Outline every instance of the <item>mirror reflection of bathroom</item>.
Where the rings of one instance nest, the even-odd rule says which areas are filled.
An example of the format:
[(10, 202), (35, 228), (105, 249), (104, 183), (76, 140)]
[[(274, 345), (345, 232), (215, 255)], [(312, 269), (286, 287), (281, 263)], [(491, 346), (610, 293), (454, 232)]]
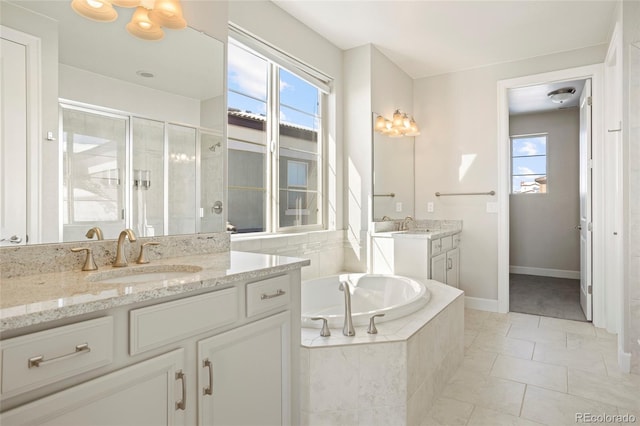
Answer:
[(587, 267), (586, 256), (590, 256), (582, 228), (587, 226), (583, 219), (590, 204), (591, 192), (586, 186), (589, 171), (586, 162), (587, 133), (590, 129), (590, 79), (553, 82), (532, 86), (509, 89), (509, 112), (511, 189), (509, 202), (510, 268), (509, 304), (510, 311), (581, 321), (591, 320), (590, 305), (581, 299), (581, 279), (585, 280), (584, 272)]
[[(3, 18), (12, 25), (11, 36), (27, 39), (32, 35), (42, 40), (42, 77), (26, 73), (27, 78), (41, 78), (42, 104), (31, 102), (25, 90), (2, 93), (15, 103), (22, 102), (26, 117), (14, 117), (6, 122), (15, 124), (15, 132), (24, 132), (29, 113), (42, 118), (42, 128), (47, 140), (41, 145), (25, 136), (14, 139), (28, 141), (24, 147), (4, 150), (12, 156), (3, 160), (12, 167), (2, 167), (2, 174), (25, 177), (16, 181), (13, 189), (2, 194), (2, 211), (16, 211), (3, 223), (2, 236), (15, 234), (23, 244), (86, 240), (89, 228), (100, 227), (104, 239), (115, 238), (123, 228), (131, 228), (140, 237), (224, 231), (226, 210), (213, 209), (216, 202), (226, 202), (224, 183), (226, 148), (224, 141), (224, 51), (222, 42), (190, 27), (165, 31), (163, 39), (150, 41), (134, 37), (124, 29), (135, 9), (119, 8), (115, 22), (97, 23), (75, 13), (66, 1), (3, 1)], [(3, 37), (10, 32), (3, 28)], [(11, 87), (25, 87), (16, 83)]]

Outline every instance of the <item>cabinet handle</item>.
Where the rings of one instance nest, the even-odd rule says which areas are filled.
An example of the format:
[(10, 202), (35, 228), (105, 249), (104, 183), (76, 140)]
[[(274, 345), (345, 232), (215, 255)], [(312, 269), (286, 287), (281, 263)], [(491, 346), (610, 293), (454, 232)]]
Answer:
[(182, 370), (180, 370), (176, 372), (175, 377), (176, 380), (181, 380), (182, 386), (182, 399), (175, 404), (175, 409), (185, 410), (186, 408), (186, 379), (185, 375)]
[(204, 388), (203, 391), (203, 395), (212, 395), (213, 389), (213, 368), (212, 363), (210, 360), (206, 359), (203, 362), (203, 366), (204, 368), (208, 368), (209, 378), (209, 386)]
[(452, 269), (453, 268), (452, 259), (447, 259), (447, 267), (448, 269)]
[(74, 352), (69, 354), (63, 355), (49, 360), (45, 360), (43, 355), (36, 356), (28, 359), (28, 368), (44, 366), (50, 363), (52, 363), (66, 359), (68, 359), (84, 353), (89, 353), (91, 350), (88, 343), (84, 343), (82, 344), (76, 345)]
[(278, 289), (275, 293), (271, 294), (269, 294), (263, 293), (261, 296), (261, 300), (266, 300), (281, 296), (285, 295), (286, 293), (284, 290), (280, 289)]

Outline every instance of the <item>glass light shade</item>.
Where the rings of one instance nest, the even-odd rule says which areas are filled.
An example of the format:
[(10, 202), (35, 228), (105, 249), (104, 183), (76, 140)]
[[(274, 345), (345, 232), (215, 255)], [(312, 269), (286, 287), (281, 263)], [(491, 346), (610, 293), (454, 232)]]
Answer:
[(161, 26), (172, 29), (182, 29), (186, 27), (186, 22), (183, 17), (182, 10), (179, 0), (157, 0), (154, 5), (153, 9), (149, 13), (149, 18)]
[(72, 8), (75, 12), (84, 17), (95, 21), (104, 22), (111, 22), (117, 19), (117, 13), (109, 1), (105, 0), (72, 0), (71, 5)]
[(393, 115), (393, 118), (392, 123), (394, 128), (399, 128), (403, 126), (403, 119), (404, 121), (403, 114), (398, 110), (396, 110)]
[(111, 4), (115, 6), (126, 8), (131, 8), (136, 7), (140, 5), (140, 0), (111, 0)]
[(374, 130), (381, 133), (385, 131), (386, 129), (386, 120), (385, 118), (381, 116), (377, 116), (374, 125)]
[(163, 38), (164, 34), (160, 26), (149, 19), (148, 10), (143, 7), (138, 6), (132, 17), (131, 21), (126, 26), (127, 31), (131, 34), (139, 38), (146, 40), (159, 40)]
[(403, 125), (407, 130), (410, 129), (411, 125), (411, 121), (407, 115), (406, 113), (404, 114), (403, 115)]
[(410, 127), (406, 133), (404, 134), (407, 136), (416, 136), (420, 135), (420, 131), (417, 125), (417, 124), (413, 118), (411, 118), (410, 123)]

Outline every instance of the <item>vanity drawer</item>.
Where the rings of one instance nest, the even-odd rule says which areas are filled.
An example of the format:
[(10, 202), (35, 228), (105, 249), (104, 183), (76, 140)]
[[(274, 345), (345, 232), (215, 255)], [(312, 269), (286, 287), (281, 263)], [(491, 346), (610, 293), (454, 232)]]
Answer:
[(104, 317), (1, 341), (1, 392), (2, 398), (18, 394), (62, 380), (111, 363), (113, 358), (113, 317)]
[(130, 311), (130, 344), (129, 353), (133, 355), (187, 338), (187, 337), (233, 323), (239, 319), (238, 289), (234, 287), (205, 294), (151, 306)]
[(431, 241), (431, 255), (432, 257), (439, 254), (442, 250), (442, 243), (440, 238), (432, 240)]
[(451, 249), (453, 246), (453, 241), (452, 236), (441, 237), (441, 251), (445, 251)]
[(247, 316), (250, 317), (275, 309), (279, 307), (288, 305), (290, 301), (290, 283), (288, 275), (284, 275), (248, 284), (247, 287)]

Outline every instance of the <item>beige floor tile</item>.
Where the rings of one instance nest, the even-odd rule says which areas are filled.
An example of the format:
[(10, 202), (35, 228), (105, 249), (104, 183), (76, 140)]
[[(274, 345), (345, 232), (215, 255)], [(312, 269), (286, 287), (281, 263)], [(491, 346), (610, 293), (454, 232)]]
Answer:
[(499, 353), (474, 349), (470, 349), (465, 354), (461, 368), (488, 375)]
[(521, 325), (512, 325), (507, 336), (507, 337), (525, 340), (540, 343), (544, 343), (555, 344), (561, 346), (566, 346), (566, 340), (567, 334), (565, 331), (545, 328), (534, 328)]
[(542, 363), (537, 361), (527, 360), (501, 355), (499, 355), (496, 360), (490, 374), (492, 376), (538, 386), (545, 388), (562, 392), (567, 392), (567, 367)]
[(489, 376), (479, 373), (461, 369), (450, 381), (443, 391), (442, 396), (478, 405), (517, 416), (519, 414), (525, 387), (524, 384)]
[(531, 359), (533, 354), (534, 344), (533, 342), (507, 337), (500, 336), (488, 333), (478, 333), (472, 344), (469, 348), (471, 350), (480, 350), (499, 353), (525, 359)]
[(426, 418), (421, 424), (424, 426), (445, 426), (466, 425), (474, 406), (473, 404), (448, 398), (439, 398), (434, 404)]
[(608, 355), (617, 356), (617, 340), (613, 339), (601, 338), (568, 332), (567, 335), (567, 349), (575, 349), (600, 353), (604, 355)]
[(464, 345), (465, 349), (471, 346), (471, 345), (478, 334), (478, 331), (468, 330), (465, 329), (464, 336)]
[(603, 355), (598, 352), (592, 352), (575, 349), (569, 349), (542, 343), (538, 343), (535, 347), (533, 356), (533, 360), (551, 364), (559, 365), (573, 368), (592, 372), (597, 374), (606, 375), (607, 371), (605, 364)]
[(465, 320), (470, 320), (473, 322), (477, 323), (481, 323), (491, 316), (490, 312), (473, 309), (471, 309), (465, 308), (465, 310), (464, 314)]
[(564, 425), (576, 425), (576, 415), (579, 413), (590, 413), (595, 415), (604, 414), (614, 415), (618, 413), (617, 407), (595, 401), (582, 398), (564, 393), (549, 390), (533, 386), (527, 386), (522, 409), (521, 417), (544, 424), (557, 426)]
[(533, 426), (540, 425), (540, 423), (534, 422), (523, 418), (476, 406), (471, 415), (467, 424), (469, 426)]
[(548, 317), (541, 317), (539, 325), (540, 328), (544, 328), (555, 329), (578, 334), (582, 334), (596, 337), (595, 327), (589, 322), (574, 321)]
[(570, 394), (633, 410), (640, 410), (640, 376), (628, 374), (626, 378), (602, 376), (593, 374), (579, 370), (569, 369), (568, 379), (568, 391)]
[(511, 323), (505, 322), (494, 321), (489, 318), (483, 323), (479, 326), (478, 330), (479, 332), (495, 334), (503, 336), (506, 336), (511, 326)]
[(602, 328), (594, 327), (596, 334), (597, 337), (607, 339), (617, 339), (617, 334), (613, 333), (609, 333), (606, 329)]

